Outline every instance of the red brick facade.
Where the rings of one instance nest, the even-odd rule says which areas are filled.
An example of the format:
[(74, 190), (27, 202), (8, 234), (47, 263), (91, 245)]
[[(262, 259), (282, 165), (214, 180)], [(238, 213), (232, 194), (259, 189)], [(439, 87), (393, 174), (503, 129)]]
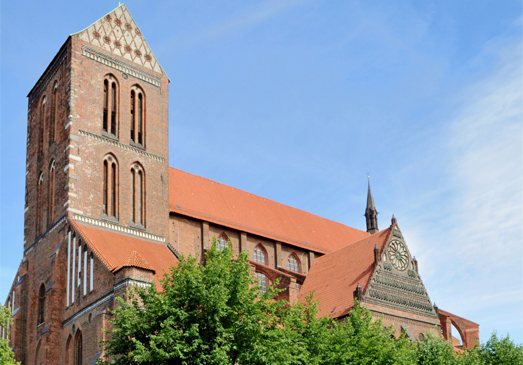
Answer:
[[(299, 300), (302, 287), (325, 284), (330, 279), (314, 273), (324, 259), (337, 256), (344, 247), (360, 247), (355, 257), (369, 257), (370, 262), (354, 274), (371, 282), (376, 269), (374, 262), (374, 242), (366, 244), (360, 242), (379, 237), (382, 251), (391, 236), (378, 233), (372, 236), (365, 232), (171, 168), (168, 164), (168, 77), (159, 65), (125, 6), (122, 5), (86, 29), (69, 37), (29, 94), (24, 242), (24, 256), (6, 302), (13, 312), (10, 343), (18, 360), (25, 364), (79, 364), (90, 364), (103, 353), (99, 341), (105, 339), (115, 298), (124, 294), (128, 285), (148, 285), (159, 278), (164, 270), (176, 262), (177, 254), (202, 256), (214, 237), (230, 239), (235, 252), (250, 251), (254, 275), (265, 278), (268, 284), (280, 276), (284, 291), (279, 296), (291, 302)], [(408, 327), (414, 334), (430, 331), (439, 323), (435, 314), (428, 317), (364, 299), (375, 313), (383, 317), (385, 324)], [(364, 298), (368, 298), (367, 286), (362, 282)], [(257, 246), (262, 254), (252, 256)], [(345, 289), (352, 296), (353, 286)], [(348, 279), (353, 273), (343, 271)], [(349, 310), (351, 301), (344, 303)]]

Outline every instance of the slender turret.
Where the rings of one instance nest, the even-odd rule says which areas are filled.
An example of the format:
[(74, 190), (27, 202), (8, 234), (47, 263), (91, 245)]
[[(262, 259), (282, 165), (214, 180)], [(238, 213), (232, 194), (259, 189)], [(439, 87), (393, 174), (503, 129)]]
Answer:
[(365, 212), (367, 230), (371, 235), (379, 231), (378, 226), (378, 222), (377, 217), (378, 213), (375, 207), (374, 201), (371, 190), (370, 183), (370, 178), (368, 175), (368, 187), (367, 204)]

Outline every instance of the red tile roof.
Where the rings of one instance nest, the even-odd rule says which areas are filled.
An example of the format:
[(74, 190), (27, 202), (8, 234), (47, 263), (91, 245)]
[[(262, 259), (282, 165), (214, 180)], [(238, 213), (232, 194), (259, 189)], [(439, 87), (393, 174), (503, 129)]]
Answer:
[(374, 268), (374, 249), (377, 244), (381, 254), (390, 234), (390, 227), (371, 236), (316, 259), (313, 263), (298, 296), (298, 300), (303, 301), (308, 294), (314, 291), (314, 298), (319, 300), (319, 315), (328, 315), (332, 317), (339, 317), (345, 315), (352, 308), (354, 301), (354, 291), (359, 283), (364, 293)]
[(294, 245), (322, 253), (332, 252), (353, 242), (369, 237), (368, 233), (310, 213), (204, 178), (171, 167), (169, 171), (169, 181), (170, 187), (169, 206), (171, 212), (193, 217)]
[(72, 220), (71, 221), (76, 231), (108, 269), (115, 272), (124, 267), (132, 266), (154, 271), (156, 280), (157, 287), (160, 288), (158, 278), (162, 276), (164, 271), (168, 271), (171, 266), (176, 264), (177, 260), (173, 253), (164, 244), (146, 240), (133, 236), (88, 225)]

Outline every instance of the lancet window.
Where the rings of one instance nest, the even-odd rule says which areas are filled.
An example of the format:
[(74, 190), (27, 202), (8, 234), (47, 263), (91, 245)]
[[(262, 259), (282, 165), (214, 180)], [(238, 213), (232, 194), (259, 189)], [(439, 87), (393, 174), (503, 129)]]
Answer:
[(117, 80), (114, 76), (109, 74), (104, 79), (103, 90), (103, 130), (108, 134), (118, 137), (117, 129), (118, 121), (118, 109), (119, 96)]

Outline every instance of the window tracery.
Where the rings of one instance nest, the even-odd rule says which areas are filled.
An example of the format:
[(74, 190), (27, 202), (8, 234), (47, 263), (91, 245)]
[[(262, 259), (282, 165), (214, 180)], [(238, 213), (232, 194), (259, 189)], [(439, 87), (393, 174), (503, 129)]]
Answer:
[(287, 269), (292, 271), (299, 272), (299, 261), (295, 254), (294, 253), (290, 255), (287, 260)]
[(130, 133), (131, 141), (142, 146), (145, 146), (145, 114), (146, 108), (145, 99), (145, 95), (142, 88), (137, 85), (132, 87), (130, 94), (130, 113), (131, 117), (130, 126)]
[(104, 158), (103, 165), (103, 213), (108, 216), (118, 219), (118, 163), (115, 157), (111, 153)]
[(266, 252), (264, 248), (263, 248), (261, 244), (260, 244), (256, 246), (253, 253), (253, 260), (258, 263), (265, 265), (266, 265)]
[(140, 164), (134, 163), (131, 168), (131, 204), (132, 222), (136, 224), (145, 227), (145, 176), (143, 168)]
[(109, 74), (104, 78), (103, 95), (103, 131), (118, 138), (117, 124), (118, 126), (118, 105), (119, 99), (118, 84), (116, 79), (113, 75)]

